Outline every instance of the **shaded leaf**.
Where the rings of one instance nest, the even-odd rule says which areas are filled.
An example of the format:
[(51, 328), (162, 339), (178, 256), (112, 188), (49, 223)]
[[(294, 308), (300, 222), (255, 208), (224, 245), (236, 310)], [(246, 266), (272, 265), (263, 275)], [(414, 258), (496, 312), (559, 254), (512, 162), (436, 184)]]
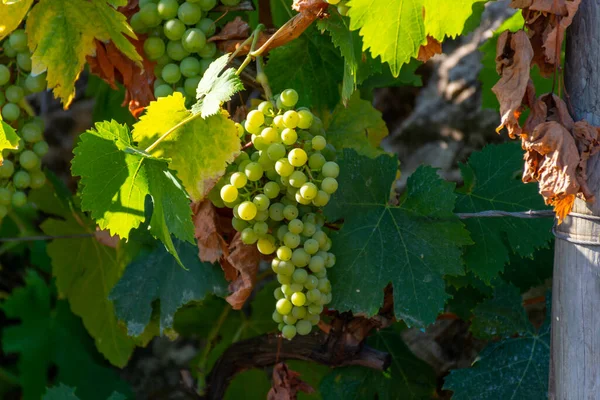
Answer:
[(397, 318), (405, 320), (409, 325), (422, 327), (434, 321), (448, 297), (443, 278), (447, 274), (464, 274), (461, 259), (462, 246), (471, 243), (467, 232), (453, 212), (455, 198), (453, 184), (440, 180), (433, 168), (421, 167), (409, 178), (407, 191), (397, 208), (388, 204), (389, 192), (397, 170), (397, 160), (393, 157), (382, 155), (374, 159), (359, 155), (354, 150), (346, 149), (340, 164), (339, 189), (324, 210), (325, 216), (331, 221), (344, 218), (344, 226), (333, 238), (332, 252), (337, 255), (337, 265), (330, 272), (334, 295), (332, 308), (374, 315), (383, 303), (384, 288), (391, 282), (393, 287), (394, 311)]
[(299, 391), (309, 393), (315, 392), (313, 388), (302, 380), (300, 378), (301, 374), (289, 368), (285, 363), (281, 362), (274, 366), (272, 376), (272, 386), (267, 395), (267, 400), (285, 400), (296, 399)]

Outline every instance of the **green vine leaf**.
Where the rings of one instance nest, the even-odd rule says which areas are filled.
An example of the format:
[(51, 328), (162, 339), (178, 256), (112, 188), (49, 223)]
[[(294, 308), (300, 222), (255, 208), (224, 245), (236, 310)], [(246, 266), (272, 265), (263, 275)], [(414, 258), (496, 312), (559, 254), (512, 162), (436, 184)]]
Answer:
[(20, 1), (4, 1), (0, 2), (0, 42), (19, 26), (33, 3), (33, 0), (24, 0)]
[[(514, 326), (521, 335), (517, 338), (509, 337), (499, 341), (490, 343), (479, 355), (477, 360), (471, 368), (455, 370), (445, 379), (444, 389), (455, 391), (452, 399), (463, 400), (476, 398), (484, 400), (501, 399), (520, 399), (543, 400), (548, 399), (548, 378), (550, 358), (550, 308), (551, 304), (550, 295), (546, 298), (546, 320), (538, 332), (527, 320)], [(521, 305), (519, 295), (519, 303), (513, 305), (512, 310)]]
[(8, 318), (21, 320), (19, 324), (3, 328), (2, 336), (2, 349), (5, 354), (19, 353), (18, 365), (19, 382), (23, 389), (23, 400), (36, 400), (41, 398), (47, 384), (49, 369), (52, 365), (56, 366), (56, 380), (78, 388), (78, 393), (86, 400), (105, 400), (110, 393), (116, 390), (122, 393), (130, 394), (130, 389), (126, 383), (120, 379), (116, 371), (99, 362), (99, 358), (90, 339), (78, 318), (70, 312), (68, 302), (58, 299), (55, 310), (51, 308), (51, 290), (40, 276), (30, 270), (25, 278), (25, 286), (16, 289), (5, 299), (0, 307)]
[(2, 116), (0, 114), (0, 164), (2, 166), (3, 158), (2, 154), (4, 150), (14, 150), (18, 149), (19, 141), (20, 139), (15, 130), (9, 125), (2, 120)]
[[(461, 165), (461, 170), (465, 179), (465, 187), (459, 191), (455, 212), (476, 212), (488, 210), (501, 210), (515, 212), (546, 209), (542, 198), (539, 194), (537, 185), (527, 185), (522, 183), (520, 179), (523, 166), (523, 158), (520, 144), (508, 143), (500, 145), (489, 145), (481, 151), (472, 154), (467, 165)], [(463, 220), (476, 244), (466, 249), (464, 257), (467, 267), (488, 284), (504, 269), (504, 265), (509, 262), (511, 251), (523, 257), (530, 257), (536, 249), (547, 247), (552, 237), (551, 233), (552, 219), (490, 218), (474, 218)]]
[[(73, 313), (81, 317), (86, 328), (90, 334), (95, 339), (98, 350), (113, 364), (120, 367), (126, 365), (135, 346), (133, 339), (128, 337), (117, 321), (113, 305), (108, 299), (108, 294), (119, 278), (122, 271), (117, 259), (116, 249), (102, 245), (93, 237), (73, 237), (62, 239), (55, 239), (46, 247), (52, 262), (52, 268), (60, 294), (68, 299)], [(70, 236), (93, 233), (96, 225), (84, 215), (74, 213), (64, 214), (64, 219), (48, 218), (41, 226), (44, 233), (51, 236), (64, 235)]]
[(180, 239), (194, 243), (194, 231), (188, 197), (175, 177), (168, 168), (165, 160), (149, 156), (135, 148), (128, 128), (113, 121), (97, 123), (94, 130), (90, 130), (81, 135), (79, 144), (74, 150), (75, 156), (72, 162), (73, 175), (81, 177), (81, 206), (83, 210), (89, 211), (100, 227), (127, 240), (131, 231), (136, 228), (146, 219), (146, 196), (151, 197), (153, 208), (149, 231), (152, 235), (163, 242), (171, 254), (181, 263), (172, 241), (171, 234)]
[(124, 15), (119, 12), (105, 0), (64, 0), (60, 1), (42, 0), (33, 7), (28, 16), (27, 28), (29, 47), (32, 51), (32, 74), (39, 74), (47, 70), (48, 88), (54, 88), (54, 96), (61, 99), (65, 108), (71, 104), (75, 94), (75, 83), (84, 67), (86, 57), (95, 54), (96, 45), (94, 40), (107, 41), (111, 40), (124, 55), (140, 64), (142, 59), (128, 38), (137, 38)]
[(446, 37), (454, 38), (463, 32), (467, 20), (472, 16), (474, 7), (479, 3), (485, 4), (488, 0), (456, 0), (452, 1), (438, 0), (424, 0), (423, 2), (425, 17), (425, 29), (429, 35), (442, 42)]
[(409, 178), (407, 192), (397, 207), (389, 205), (390, 188), (397, 172), (397, 161), (395, 157), (382, 155), (374, 159), (361, 155), (350, 149), (345, 149), (340, 164), (339, 188), (332, 201), (324, 210), (325, 216), (332, 221), (344, 218), (344, 226), (333, 238), (332, 252), (337, 255), (337, 263), (330, 273), (335, 295), (332, 304), (332, 308), (374, 315), (383, 304), (384, 288), (391, 282), (394, 294), (394, 309), (396, 317), (405, 321), (410, 326), (424, 327), (435, 320), (438, 312), (442, 310), (448, 295), (445, 291), (444, 274), (464, 274), (461, 260), (462, 246), (472, 243), (467, 231), (452, 211), (456, 197), (452, 183), (442, 181), (431, 167), (421, 167)]
[(200, 114), (202, 118), (206, 118), (219, 112), (222, 103), (230, 100), (234, 94), (244, 89), (243, 84), (233, 68), (223, 71), (229, 60), (229, 54), (225, 54), (211, 63), (207, 70), (202, 77), (197, 88), (197, 103), (192, 106), (192, 114)]
[(156, 247), (150, 254), (140, 256), (128, 265), (122, 277), (112, 290), (108, 299), (113, 301), (117, 317), (126, 323), (129, 335), (138, 336), (142, 334), (151, 320), (152, 310), (152, 303), (156, 300), (160, 300), (160, 332), (172, 327), (175, 312), (182, 306), (192, 301), (202, 301), (208, 293), (213, 293), (223, 297), (227, 292), (227, 285), (220, 267), (199, 260), (197, 246), (185, 242), (175, 241), (175, 247), (183, 262), (188, 269), (187, 271), (179, 267), (163, 246)]
[[(79, 397), (75, 394), (76, 388), (67, 386), (62, 383), (58, 384), (60, 385), (50, 388), (49, 387), (41, 400), (79, 400)], [(125, 400), (127, 397), (117, 392), (113, 392), (106, 400)]]

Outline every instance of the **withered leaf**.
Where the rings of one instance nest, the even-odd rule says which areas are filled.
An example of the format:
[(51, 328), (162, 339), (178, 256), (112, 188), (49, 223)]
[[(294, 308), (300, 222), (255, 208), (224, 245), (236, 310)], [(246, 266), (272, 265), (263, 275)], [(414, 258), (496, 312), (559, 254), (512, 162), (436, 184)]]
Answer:
[(502, 128), (506, 127), (511, 138), (521, 135), (521, 129), (519, 125), (519, 119), (521, 112), (521, 106), (530, 78), (530, 66), (533, 55), (533, 50), (525, 32), (521, 30), (514, 33), (507, 31), (503, 32), (498, 39), (497, 46), (496, 66), (497, 72), (501, 75), (500, 79), (492, 89), (496, 95), (500, 104), (501, 123), (497, 129), (498, 133)]
[[(96, 57), (88, 56), (87, 61), (90, 66), (91, 72), (100, 77), (115, 89), (117, 89), (117, 83), (122, 83), (126, 90), (125, 98), (123, 104), (124, 106), (128, 104), (130, 112), (137, 118), (148, 104), (155, 99), (153, 91), (153, 86), (155, 79), (153, 69), (155, 64), (144, 57), (142, 65), (143, 69), (119, 51), (117, 47), (111, 42), (106, 43), (96, 40)], [(144, 38), (141, 37), (137, 40), (128, 38), (134, 45), (139, 54), (144, 55), (143, 46)]]
[(307, 393), (313, 393), (314, 389), (309, 385), (300, 379), (300, 374), (292, 370), (284, 363), (277, 363), (273, 370), (273, 380), (272, 387), (268, 393), (267, 400), (295, 400), (299, 391)]
[(240, 17), (236, 17), (233, 21), (228, 22), (217, 34), (208, 39), (208, 42), (233, 40), (244, 39), (248, 38), (250, 34), (250, 25), (246, 22)]
[[(558, 23), (552, 24), (552, 29), (547, 34), (544, 39), (544, 43), (543, 44), (546, 61), (551, 64), (555, 64), (559, 62), (558, 57), (560, 57), (560, 53), (566, 30), (571, 24), (580, 4), (581, 0), (573, 0), (571, 1), (562, 1), (565, 10), (561, 8), (560, 12), (563, 17), (558, 19)], [(546, 0), (547, 2), (552, 0)], [(533, 10), (533, 4), (531, 8)], [(566, 9), (566, 15), (564, 14)]]
[[(199, 254), (199, 258), (203, 261), (213, 263), (219, 260), (220, 258), (229, 256), (229, 245), (223, 237), (221, 231), (219, 217), (214, 206), (210, 200), (205, 200), (200, 202), (196, 202), (192, 204), (193, 217), (193, 221), (195, 229), (195, 236), (198, 242)], [(233, 280), (237, 275), (236, 273), (228, 274), (226, 270), (226, 279)]]
[(232, 269), (238, 274), (234, 281), (230, 284), (229, 289), (232, 294), (227, 297), (226, 301), (236, 310), (241, 308), (252, 292), (254, 287), (261, 257), (261, 256), (255, 245), (246, 245), (241, 242), (241, 234), (237, 233), (230, 245), (229, 250), (229, 256), (221, 258), (221, 264), (223, 268)]
[(442, 54), (442, 49), (441, 42), (431, 36), (427, 36), (427, 43), (419, 48), (417, 59), (422, 62), (426, 62), (432, 57), (437, 54)]

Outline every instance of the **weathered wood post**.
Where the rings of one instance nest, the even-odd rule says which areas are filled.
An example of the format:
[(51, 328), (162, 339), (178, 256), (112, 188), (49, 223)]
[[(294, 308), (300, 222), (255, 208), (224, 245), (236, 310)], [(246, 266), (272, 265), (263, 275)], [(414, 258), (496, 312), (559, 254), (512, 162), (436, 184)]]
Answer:
[[(576, 201), (573, 212), (591, 216), (577, 215), (570, 216), (556, 230), (552, 310), (552, 335), (549, 398), (556, 400), (600, 400), (600, 155), (596, 155), (587, 163), (590, 187), (596, 195), (596, 202), (592, 206), (580, 200)], [(567, 34), (567, 45), (565, 74), (566, 92), (575, 120), (585, 119), (595, 126), (600, 126), (600, 0), (582, 0), (579, 9)], [(590, 244), (577, 244), (582, 242)]]

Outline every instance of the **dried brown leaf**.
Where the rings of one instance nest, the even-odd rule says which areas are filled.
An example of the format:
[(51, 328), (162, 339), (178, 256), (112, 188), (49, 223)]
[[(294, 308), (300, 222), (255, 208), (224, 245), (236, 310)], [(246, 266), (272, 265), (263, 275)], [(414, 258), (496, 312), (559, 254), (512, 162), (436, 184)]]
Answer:
[[(195, 236), (198, 242), (199, 253), (199, 257), (202, 261), (214, 263), (220, 259), (229, 255), (229, 245), (223, 237), (221, 233), (219, 216), (210, 200), (205, 200), (200, 202), (196, 202), (192, 204), (193, 217), (193, 221), (195, 228)], [(238, 275), (234, 272), (225, 270), (225, 274), (228, 281), (233, 279)]]
[(309, 394), (314, 392), (314, 389), (309, 385), (300, 379), (300, 374), (297, 372), (292, 370), (284, 363), (277, 363), (273, 370), (273, 379), (272, 387), (268, 393), (267, 400), (296, 400), (298, 392), (304, 392)]
[[(552, 28), (544, 38), (543, 49), (544, 47), (544, 54), (547, 62), (551, 64), (555, 64), (560, 61), (558, 60), (566, 30), (571, 24), (580, 4), (581, 0), (564, 1), (560, 2), (563, 3), (559, 15), (558, 11), (553, 13), (563, 17), (558, 19), (558, 23), (552, 24)], [(550, 2), (552, 0), (545, 0), (546, 2)], [(533, 4), (531, 8), (533, 10)]]
[(519, 125), (519, 118), (521, 114), (521, 107), (530, 79), (530, 66), (533, 55), (533, 50), (525, 32), (521, 30), (514, 33), (507, 31), (503, 32), (498, 39), (497, 46), (496, 68), (501, 77), (500, 79), (492, 89), (496, 95), (500, 104), (501, 124), (497, 127), (497, 132), (506, 127), (511, 138), (521, 135), (521, 129)]
[[(128, 104), (130, 112), (137, 118), (148, 104), (155, 99), (153, 91), (153, 86), (155, 79), (153, 70), (154, 66), (153, 62), (145, 58), (143, 60), (143, 69), (133, 61), (126, 56), (116, 47), (112, 41), (107, 43), (96, 40), (96, 53), (95, 57), (89, 56), (86, 58), (90, 68), (91, 72), (98, 76), (108, 83), (112, 88), (117, 89), (117, 83), (122, 83), (126, 90), (125, 98), (123, 104), (124, 106)], [(141, 37), (137, 40), (128, 38), (134, 45), (139, 55), (144, 55), (143, 47), (144, 37)]]
[(221, 257), (221, 264), (223, 268), (227, 267), (236, 270), (237, 276), (234, 281), (230, 284), (229, 289), (232, 293), (226, 299), (233, 309), (241, 309), (243, 305), (253, 291), (255, 283), (261, 256), (255, 245), (246, 245), (242, 243), (240, 233), (237, 233), (230, 245), (229, 250), (229, 257)]
[(98, 227), (97, 226), (95, 234), (95, 237), (97, 241), (105, 246), (113, 248), (117, 248), (117, 246), (121, 238), (117, 235), (111, 235), (109, 231), (107, 230), (103, 230)]
[(424, 62), (428, 61), (432, 57), (437, 54), (442, 54), (442, 49), (441, 42), (431, 36), (427, 36), (427, 44), (423, 45), (419, 48), (419, 52), (417, 58), (419, 61)]
[(250, 25), (246, 22), (240, 17), (236, 17), (234, 20), (229, 22), (220, 30), (218, 34), (212, 36), (208, 41), (213, 42), (233, 40), (245, 39), (249, 37), (250, 33)]

